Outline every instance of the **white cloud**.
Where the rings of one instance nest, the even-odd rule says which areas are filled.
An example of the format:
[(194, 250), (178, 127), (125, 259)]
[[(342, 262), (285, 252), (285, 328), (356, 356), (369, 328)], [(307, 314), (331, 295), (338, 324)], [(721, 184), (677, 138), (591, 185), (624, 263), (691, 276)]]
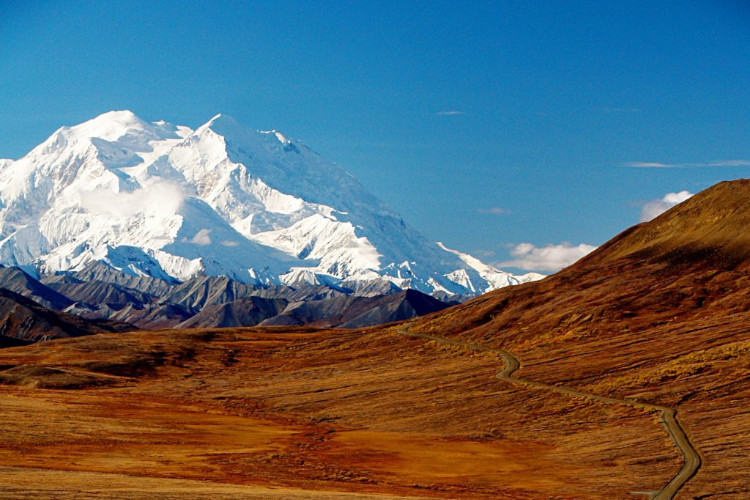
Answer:
[(672, 165), (656, 162), (628, 162), (621, 164), (626, 167), (637, 168), (672, 168), (676, 165)]
[(440, 116), (452, 116), (463, 115), (467, 114), (463, 111), (457, 110), (445, 110), (443, 111), (439, 111), (435, 113), (435, 115)]
[(138, 213), (147, 213), (170, 214), (176, 213), (183, 201), (184, 196), (180, 188), (173, 183), (158, 181), (131, 192), (115, 192), (105, 188), (79, 192), (81, 206), (93, 214), (112, 215), (122, 217), (129, 217)]
[(505, 209), (500, 207), (492, 207), (490, 208), (479, 208), (477, 211), (482, 214), (502, 215), (511, 214), (510, 210)]
[(653, 200), (644, 204), (641, 210), (640, 218), (641, 222), (646, 222), (651, 220), (665, 212), (669, 209), (693, 196), (693, 193), (684, 190), (676, 193), (672, 192), (666, 194), (662, 199)]
[(211, 229), (204, 228), (204, 229), (199, 230), (189, 242), (194, 244), (203, 246), (210, 245), (212, 241), (209, 235)]
[(522, 243), (515, 246), (510, 253), (515, 259), (499, 263), (498, 266), (503, 267), (515, 267), (529, 271), (550, 272), (555, 272), (573, 263), (591, 252), (598, 247), (582, 243), (578, 245), (573, 245), (567, 242), (556, 245), (550, 244), (543, 247), (538, 247), (530, 243)]
[(240, 243), (235, 241), (231, 241), (227, 240), (228, 241), (224, 241), (220, 242), (221, 245), (227, 247), (236, 247), (240, 245)]
[(746, 167), (750, 166), (750, 160), (738, 159), (732, 160), (718, 160), (710, 162), (698, 163), (676, 163), (646, 162), (627, 162), (622, 164), (622, 166), (634, 168), (699, 168), (722, 167)]

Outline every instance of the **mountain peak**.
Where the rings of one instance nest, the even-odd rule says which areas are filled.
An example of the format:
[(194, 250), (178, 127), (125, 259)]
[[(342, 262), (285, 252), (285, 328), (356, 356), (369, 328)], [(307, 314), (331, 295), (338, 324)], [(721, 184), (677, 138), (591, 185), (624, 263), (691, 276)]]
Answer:
[(243, 124), (230, 115), (220, 113), (211, 118), (207, 123), (201, 126), (198, 130), (209, 129), (217, 134), (227, 138), (242, 140), (249, 140), (250, 137), (260, 138), (271, 137), (287, 148), (291, 146), (293, 141), (276, 129), (268, 130), (255, 130)]
[[(398, 287), (471, 295), (520, 281), (465, 254), (440, 247), (409, 226), (344, 170), (276, 130), (256, 131), (225, 114), (217, 114), (195, 131), (163, 122), (148, 123), (127, 109), (105, 113), (80, 125), (61, 129), (27, 158), (0, 165), (0, 263), (27, 266), (42, 273), (79, 270), (97, 259), (127, 273), (182, 280), (198, 274), (229, 276), (250, 283), (280, 283), (292, 269), (303, 268), (310, 281), (325, 283), (349, 280), (356, 287), (373, 280), (387, 280)], [(409, 261), (408, 274), (394, 263)]]
[(103, 113), (92, 119), (78, 126), (78, 127), (87, 126), (110, 126), (115, 125), (128, 128), (148, 128), (152, 125), (143, 120), (130, 110), (115, 110)]
[(139, 142), (166, 138), (168, 134), (165, 125), (158, 126), (142, 119), (130, 110), (118, 110), (104, 113), (88, 121), (68, 129), (69, 134), (83, 140), (91, 138), (115, 142), (126, 136), (142, 138)]
[(229, 132), (237, 130), (246, 131), (251, 130), (246, 126), (237, 121), (234, 117), (226, 114), (218, 113), (202, 126), (198, 128), (198, 130), (205, 129), (210, 129), (219, 134), (220, 135), (226, 135), (225, 132)]
[(115, 120), (126, 121), (139, 121), (141, 120), (135, 113), (130, 110), (111, 110), (113, 111), (106, 112), (94, 118), (94, 120), (101, 119)]
[(284, 146), (288, 146), (293, 142), (283, 134), (280, 132), (274, 129), (275, 130), (267, 131), (259, 131), (264, 134), (272, 135)]

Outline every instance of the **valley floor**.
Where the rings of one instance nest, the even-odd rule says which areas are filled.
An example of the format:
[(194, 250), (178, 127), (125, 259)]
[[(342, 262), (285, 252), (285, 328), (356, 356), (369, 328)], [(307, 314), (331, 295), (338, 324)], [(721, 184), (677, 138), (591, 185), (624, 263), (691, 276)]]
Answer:
[(514, 385), (494, 377), (502, 366), (496, 355), (399, 335), (397, 330), (343, 331), (228, 329), (208, 331), (142, 332), (57, 341), (30, 347), (0, 351), (0, 396), (0, 498), (28, 497), (85, 498), (231, 498), (365, 498), (371, 494), (394, 498), (642, 498), (666, 485), (681, 466), (681, 457), (655, 413)]

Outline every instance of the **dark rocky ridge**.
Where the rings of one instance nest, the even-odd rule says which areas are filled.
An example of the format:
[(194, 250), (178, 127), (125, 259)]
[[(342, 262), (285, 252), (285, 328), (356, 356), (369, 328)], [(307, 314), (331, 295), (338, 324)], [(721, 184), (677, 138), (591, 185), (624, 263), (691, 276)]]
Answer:
[[(9, 319), (1, 346), (13, 346), (38, 340), (106, 331), (121, 331), (133, 329), (192, 328), (225, 326), (284, 325), (312, 325), (330, 327), (354, 328), (411, 318), (443, 309), (450, 305), (414, 290), (400, 291), (391, 287), (367, 287), (358, 291), (332, 285), (268, 286), (247, 285), (224, 277), (199, 276), (183, 283), (169, 282), (148, 277), (135, 277), (121, 273), (101, 263), (93, 263), (80, 272), (45, 276), (40, 282), (18, 268), (0, 268), (0, 287), (8, 288), (26, 300), (24, 320)], [(0, 311), (16, 311), (14, 303), (6, 302)], [(59, 325), (47, 319), (62, 314), (66, 318)]]
[(102, 333), (124, 332), (134, 330), (134, 326), (127, 323), (101, 319), (95, 320), (87, 320), (77, 316), (48, 309), (29, 299), (9, 290), (0, 288), (0, 338), (4, 338), (1, 345), (9, 346), (38, 341), (64, 337), (72, 337)]

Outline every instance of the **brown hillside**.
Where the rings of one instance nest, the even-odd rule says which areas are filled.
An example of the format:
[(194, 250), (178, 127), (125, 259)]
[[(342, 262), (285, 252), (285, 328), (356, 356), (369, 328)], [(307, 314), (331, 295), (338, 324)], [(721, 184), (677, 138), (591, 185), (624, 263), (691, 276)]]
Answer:
[(656, 260), (665, 260), (675, 265), (682, 265), (690, 263), (727, 269), (746, 268), (750, 259), (750, 185), (749, 179), (722, 182), (692, 197), (649, 223), (636, 226), (600, 249), (598, 253), (589, 257), (596, 262), (610, 261), (627, 256), (635, 258), (652, 258)]
[(677, 408), (682, 422), (693, 437), (704, 462), (696, 477), (685, 486), (684, 499), (694, 495), (723, 494), (722, 498), (750, 498), (750, 469), (746, 457), (750, 456), (750, 279), (747, 268), (750, 257), (750, 181), (723, 182), (698, 194), (654, 220), (625, 231), (582, 261), (540, 282), (496, 291), (410, 327), (413, 331), (442, 334), (511, 350), (524, 362), (518, 376), (571, 386), (597, 394), (648, 401)]

